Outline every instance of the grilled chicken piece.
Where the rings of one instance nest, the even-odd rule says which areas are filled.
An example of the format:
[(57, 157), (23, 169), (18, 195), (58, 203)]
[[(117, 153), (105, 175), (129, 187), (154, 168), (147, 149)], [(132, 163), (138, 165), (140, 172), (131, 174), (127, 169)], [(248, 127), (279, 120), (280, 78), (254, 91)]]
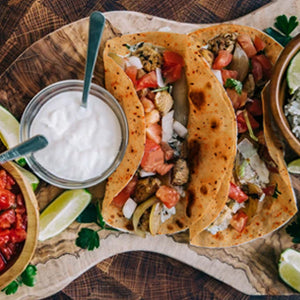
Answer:
[(200, 48), (200, 52), (203, 57), (210, 67), (212, 67), (213, 62), (214, 60), (214, 56), (213, 52), (207, 49), (202, 48), (201, 50)]
[(170, 111), (172, 107), (174, 102), (172, 96), (166, 91), (163, 91), (156, 93), (154, 101), (156, 107), (162, 115), (164, 115), (166, 114)]
[(228, 33), (222, 34), (214, 38), (208, 42), (208, 50), (210, 50), (216, 55), (218, 55), (219, 51), (222, 50), (226, 50), (230, 52), (231, 53), (233, 52), (235, 44), (237, 37), (237, 33), (233, 32), (234, 33)]
[(161, 185), (161, 181), (158, 178), (148, 177), (147, 178), (141, 179), (137, 183), (134, 195), (134, 198), (138, 204), (139, 203), (142, 202), (149, 198), (150, 196), (154, 195), (160, 186)]
[(175, 163), (172, 176), (172, 184), (177, 185), (183, 185), (188, 182), (189, 176), (189, 170), (186, 161), (182, 159), (178, 159)]
[(146, 72), (150, 72), (156, 69), (157, 68), (161, 68), (163, 60), (162, 55), (149, 46), (148, 45), (144, 45), (138, 49), (132, 54), (139, 57), (143, 66), (143, 67)]

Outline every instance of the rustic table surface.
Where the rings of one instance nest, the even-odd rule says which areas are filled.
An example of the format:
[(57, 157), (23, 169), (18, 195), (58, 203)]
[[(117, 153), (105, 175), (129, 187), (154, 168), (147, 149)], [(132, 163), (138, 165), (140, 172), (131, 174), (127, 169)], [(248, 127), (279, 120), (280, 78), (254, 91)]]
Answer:
[[(4, 72), (9, 66), (24, 50), (47, 34), (65, 25), (90, 15), (93, 11), (98, 10), (102, 12), (117, 10), (132, 10), (182, 22), (195, 23), (214, 23), (233, 19), (247, 14), (271, 2), (267, 0), (242, 0), (238, 1), (224, 0), (193, 0), (189, 1), (183, 0), (170, 0), (166, 1), (156, 0), (149, 1), (143, 0), (130, 1), (130, 0), (109, 1), (101, 0), (1, 0), (0, 5), (0, 74)], [(161, 255), (148, 252), (130, 252), (117, 255), (105, 260), (82, 275), (61, 291), (47, 299), (145, 299), (253, 299), (257, 297), (248, 296), (201, 272), (173, 259)], [(261, 298), (271, 299), (279, 299), (279, 296), (275, 297), (268, 296)], [(281, 297), (284, 298), (295, 299), (299, 296)]]

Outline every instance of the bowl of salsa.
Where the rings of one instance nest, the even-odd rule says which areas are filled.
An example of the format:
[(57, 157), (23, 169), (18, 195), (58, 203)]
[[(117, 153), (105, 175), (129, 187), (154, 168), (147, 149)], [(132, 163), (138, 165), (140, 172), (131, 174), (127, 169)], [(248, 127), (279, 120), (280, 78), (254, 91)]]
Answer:
[(0, 290), (6, 286), (18, 276), (20, 275), (29, 263), (34, 253), (37, 244), (39, 216), (36, 198), (31, 186), (12, 162), (9, 162), (4, 164), (0, 165)]

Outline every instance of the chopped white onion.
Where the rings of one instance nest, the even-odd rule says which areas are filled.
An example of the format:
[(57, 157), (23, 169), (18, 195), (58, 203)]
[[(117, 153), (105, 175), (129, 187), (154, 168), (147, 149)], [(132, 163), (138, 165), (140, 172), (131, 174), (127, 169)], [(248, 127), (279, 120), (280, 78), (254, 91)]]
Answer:
[(178, 135), (182, 138), (185, 138), (188, 133), (188, 131), (186, 127), (184, 126), (179, 122), (175, 120), (173, 124), (173, 128)]
[(163, 142), (167, 142), (172, 138), (173, 132), (173, 124), (174, 120), (173, 118), (174, 114), (174, 110), (172, 110), (164, 116), (162, 118), (162, 140)]
[(171, 217), (171, 216), (176, 214), (176, 210), (175, 206), (169, 209), (163, 204), (163, 207), (161, 213), (161, 223), (163, 223)]
[(122, 211), (124, 216), (128, 219), (130, 219), (134, 212), (136, 208), (137, 204), (132, 198), (128, 198), (123, 207)]
[(222, 77), (221, 72), (220, 70), (216, 70), (212, 69), (212, 73), (213, 72), (215, 76), (222, 85), (223, 85), (223, 81)]
[(139, 174), (141, 178), (152, 176), (156, 174), (157, 173), (152, 172), (148, 172), (142, 169), (141, 170)]
[(201, 47), (204, 49), (208, 49), (208, 44), (205, 45)]
[(160, 68), (156, 68), (156, 72), (157, 82), (159, 87), (164, 87), (165, 85), (165, 84), (162, 77), (162, 73)]
[(131, 66), (135, 66), (138, 69), (142, 69), (143, 67), (143, 66), (139, 57), (135, 56), (131, 56), (125, 59), (126, 65), (127, 67)]

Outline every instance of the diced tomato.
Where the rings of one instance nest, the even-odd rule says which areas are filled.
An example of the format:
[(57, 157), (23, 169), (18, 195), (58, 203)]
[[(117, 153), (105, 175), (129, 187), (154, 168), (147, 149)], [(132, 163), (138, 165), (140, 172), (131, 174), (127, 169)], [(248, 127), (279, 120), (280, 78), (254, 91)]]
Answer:
[(144, 75), (144, 76), (137, 80), (136, 85), (136, 91), (143, 90), (141, 89), (148, 88), (154, 88), (158, 87), (156, 72), (155, 71), (151, 71), (151, 72)]
[(253, 99), (247, 103), (246, 106), (247, 111), (253, 116), (261, 116), (263, 112), (262, 109), (262, 105), (260, 100), (256, 99)]
[(26, 238), (26, 236), (27, 234), (25, 229), (19, 228), (21, 229), (11, 229), (9, 233), (10, 238), (11, 242), (15, 243), (19, 243), (24, 241)]
[(265, 77), (265, 78), (269, 79), (271, 76), (272, 64), (269, 59), (265, 55), (261, 54), (259, 55), (257, 55), (252, 58), (252, 64), (254, 61), (258, 61), (260, 64), (262, 68), (263, 74)]
[(227, 79), (231, 78), (236, 79), (237, 79), (238, 73), (238, 72), (234, 70), (230, 70), (222, 69), (221, 72), (223, 83), (224, 84), (226, 83)]
[(212, 66), (213, 69), (220, 70), (228, 65), (229, 65), (232, 60), (232, 54), (229, 52), (225, 50), (220, 50), (217, 57), (215, 59)]
[(158, 150), (159, 148), (160, 150), (160, 145), (159, 145), (152, 140), (148, 139), (146, 139), (145, 148), (144, 153), (147, 153)]
[(155, 107), (154, 103), (149, 99), (145, 97), (142, 97), (141, 100), (141, 102), (144, 108), (144, 112), (146, 113), (150, 113)]
[(162, 136), (162, 129), (160, 125), (156, 123), (152, 124), (146, 129), (146, 134), (147, 138), (148, 138), (152, 140), (158, 144), (162, 143), (161, 142)]
[(27, 226), (25, 225), (27, 224), (26, 219), (27, 218), (26, 215), (22, 215), (24, 216), (20, 215), (22, 214), (16, 213), (16, 219), (15, 228), (18, 229), (26, 229)]
[(258, 60), (252, 59), (251, 62), (252, 68), (252, 72), (254, 79), (255, 83), (259, 82), (263, 77), (263, 70), (262, 66)]
[(243, 192), (238, 186), (231, 182), (230, 181), (229, 197), (229, 198), (234, 200), (238, 202), (239, 203), (241, 203), (247, 200), (248, 199), (248, 195)]
[(2, 170), (4, 169), (0, 170), (0, 188), (4, 189), (8, 189), (10, 190), (15, 183), (14, 179), (4, 170)]
[(22, 195), (23, 194), (18, 194), (16, 197), (18, 207), (24, 207), (25, 206), (24, 199)]
[(245, 105), (247, 101), (247, 93), (244, 91), (243, 90), (241, 94), (239, 94), (234, 90), (236, 89), (226, 88), (227, 95), (228, 95), (230, 99), (235, 110), (236, 110), (241, 107)]
[(230, 223), (233, 228), (239, 232), (242, 232), (246, 225), (248, 218), (248, 217), (245, 212), (241, 211), (237, 211), (239, 212), (233, 216)]
[(163, 202), (166, 207), (170, 209), (171, 208), (175, 206), (180, 199), (180, 195), (179, 194), (174, 188), (166, 186), (167, 185), (163, 185), (157, 190), (156, 195), (156, 197), (161, 201)]
[(2, 210), (7, 209), (16, 204), (15, 197), (15, 195), (11, 192), (8, 190), (0, 188), (0, 210)]
[(160, 147), (159, 148), (159, 149), (146, 153), (145, 151), (141, 164), (141, 167), (147, 172), (156, 172), (157, 168), (162, 165), (164, 164), (164, 153)]
[(254, 44), (257, 52), (262, 51), (266, 46), (265, 42), (260, 38), (257, 36), (255, 36), (254, 40)]
[(16, 249), (16, 244), (9, 242), (6, 246), (1, 248), (0, 250), (3, 255), (7, 261), (11, 259), (12, 255), (15, 253)]
[(162, 74), (165, 79), (165, 83), (172, 83), (180, 79), (181, 75), (181, 72), (182, 66), (178, 64), (177, 65), (164, 67), (162, 71)]
[[(248, 128), (245, 119), (243, 111), (242, 111), (237, 114), (237, 121), (238, 133), (243, 133), (248, 131)], [(259, 126), (259, 124), (253, 117), (249, 112), (248, 115), (248, 116), (252, 129), (257, 129)]]
[(162, 176), (166, 174), (173, 168), (174, 164), (168, 164), (164, 163), (164, 164), (157, 165), (156, 168), (156, 172), (161, 175), (162, 175)]
[(129, 78), (130, 78), (134, 85), (136, 85), (136, 83), (137, 71), (138, 71), (136, 66), (128, 66), (130, 67), (126, 67), (125, 72)]
[(0, 227), (1, 229), (5, 229), (10, 228), (15, 221), (16, 219), (16, 217), (14, 209), (10, 209), (5, 211), (0, 214)]
[(257, 52), (255, 47), (254, 46), (250, 36), (247, 34), (240, 34), (237, 39), (238, 42), (249, 58), (254, 56)]
[(0, 247), (2, 247), (7, 244), (10, 238), (9, 237), (9, 230), (7, 229), (3, 230), (0, 230)]
[(182, 68), (184, 65), (184, 61), (181, 55), (178, 54), (178, 53), (166, 50), (163, 54), (164, 66), (169, 66), (180, 65)]
[(156, 123), (160, 121), (160, 115), (158, 110), (155, 109), (150, 112), (145, 114), (145, 120), (146, 126), (150, 126), (152, 124)]
[(169, 144), (165, 142), (161, 142), (161, 147), (164, 153), (164, 157), (166, 161), (167, 161), (173, 158), (174, 156), (174, 151), (170, 146)]
[(124, 189), (116, 196), (114, 197), (112, 202), (113, 202), (114, 205), (120, 208), (122, 208), (125, 203), (130, 196), (134, 193), (136, 185), (138, 180), (137, 176), (134, 176)]
[(4, 260), (0, 254), (0, 271), (4, 270), (6, 265), (5, 261)]

